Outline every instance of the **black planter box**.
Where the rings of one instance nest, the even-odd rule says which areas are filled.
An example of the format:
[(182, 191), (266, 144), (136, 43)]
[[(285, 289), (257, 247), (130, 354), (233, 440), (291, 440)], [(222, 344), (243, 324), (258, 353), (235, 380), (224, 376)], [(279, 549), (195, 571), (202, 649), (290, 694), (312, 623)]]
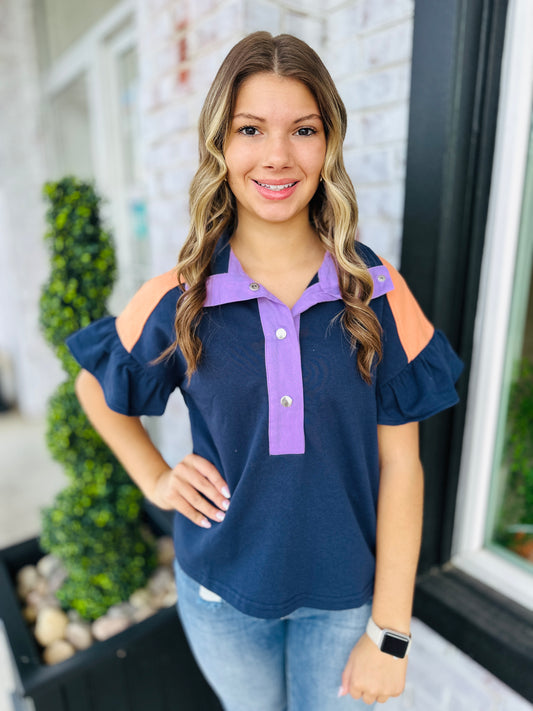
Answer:
[(57, 665), (47, 666), (41, 662), (37, 645), (21, 614), (14, 583), (15, 574), (23, 565), (35, 563), (42, 555), (37, 538), (0, 550), (0, 617), (3, 621), (19, 681), (19, 687), (13, 699), (14, 707), (23, 707), (23, 697), (32, 699), (36, 711), (221, 711), (221, 706), (200, 672), (191, 653), (174, 606), (163, 610), (106, 641), (95, 643), (92, 647)]

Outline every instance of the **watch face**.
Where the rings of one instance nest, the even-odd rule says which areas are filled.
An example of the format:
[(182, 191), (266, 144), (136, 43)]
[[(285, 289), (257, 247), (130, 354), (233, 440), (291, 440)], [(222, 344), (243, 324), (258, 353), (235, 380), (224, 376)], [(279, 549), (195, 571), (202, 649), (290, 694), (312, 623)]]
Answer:
[(381, 651), (392, 655), (399, 658), (404, 658), (408, 647), (409, 642), (406, 639), (387, 632), (383, 637), (381, 647)]

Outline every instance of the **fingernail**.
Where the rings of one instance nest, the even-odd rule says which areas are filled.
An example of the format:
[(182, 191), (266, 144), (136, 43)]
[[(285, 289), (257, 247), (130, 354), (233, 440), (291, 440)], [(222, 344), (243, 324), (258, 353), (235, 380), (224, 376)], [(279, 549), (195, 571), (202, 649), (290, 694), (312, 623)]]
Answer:
[(227, 498), (230, 498), (230, 492), (227, 486), (225, 486), (221, 489), (221, 493)]
[(230, 503), (229, 501), (225, 500), (221, 503), (221, 507), (225, 510), (227, 511), (229, 507)]
[(202, 521), (200, 523), (201, 526), (205, 528), (211, 528), (211, 524), (212, 525), (207, 519), (202, 519)]
[(223, 521), (225, 517), (225, 514), (222, 512), (217, 512), (215, 516), (215, 518), (219, 521)]
[(337, 694), (337, 698), (338, 698), (344, 695), (345, 691), (343, 686), (340, 686)]

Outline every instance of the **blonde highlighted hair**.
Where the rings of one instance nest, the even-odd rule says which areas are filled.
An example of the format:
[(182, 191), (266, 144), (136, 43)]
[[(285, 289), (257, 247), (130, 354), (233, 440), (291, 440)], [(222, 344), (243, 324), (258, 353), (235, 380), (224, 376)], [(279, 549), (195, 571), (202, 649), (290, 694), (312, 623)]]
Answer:
[(357, 347), (357, 364), (362, 377), (370, 384), (372, 365), (381, 355), (381, 327), (369, 304), (373, 287), (372, 279), (364, 263), (354, 249), (358, 215), (355, 191), (344, 166), (342, 149), (347, 123), (345, 107), (327, 70), (319, 57), (306, 43), (291, 35), (273, 36), (266, 32), (254, 32), (235, 45), (224, 60), (210, 88), (199, 118), (199, 166), (190, 186), (189, 199), (191, 223), (189, 233), (180, 253), (177, 269), (181, 282), (188, 287), (178, 300), (175, 324), (176, 340), (164, 355), (179, 347), (187, 362), (189, 377), (197, 368), (202, 354), (202, 344), (197, 332), (206, 295), (206, 280), (210, 273), (210, 263), (216, 243), (225, 231), (232, 231), (236, 225), (237, 216), (235, 200), (225, 179), (227, 174), (224, 151), (238, 91), (246, 79), (255, 74), (267, 72), (300, 81), (311, 91), (318, 105), (326, 135), (326, 152), (321, 182), (309, 206), (309, 218), (326, 250), (332, 254), (336, 262), (340, 288), (345, 307), (342, 316), (342, 323), (349, 334), (352, 347)]

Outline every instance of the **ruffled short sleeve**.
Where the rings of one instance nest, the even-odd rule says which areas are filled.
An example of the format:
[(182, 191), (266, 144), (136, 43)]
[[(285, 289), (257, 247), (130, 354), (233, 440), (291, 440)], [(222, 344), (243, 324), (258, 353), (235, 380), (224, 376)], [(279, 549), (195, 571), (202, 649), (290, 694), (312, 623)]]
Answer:
[(383, 358), (378, 366), (376, 388), (378, 424), (396, 425), (423, 420), (456, 404), (459, 399), (455, 388), (455, 384), (464, 366), (443, 333), (435, 329), (425, 316), (400, 274), (389, 264), (382, 260), (390, 275), (393, 287), (380, 301), (380, 319), (383, 330)]
[(451, 347), (444, 334), (436, 329), (429, 343), (415, 359), (407, 364), (393, 377), (379, 386), (377, 391), (378, 409), (378, 424), (394, 425), (423, 420), (456, 404), (459, 399), (454, 385), (463, 369), (463, 364)]
[(106, 402), (111, 409), (121, 414), (132, 416), (149, 415), (161, 415), (164, 411), (170, 394), (181, 382), (184, 376), (185, 365), (179, 351), (159, 361), (159, 356), (174, 340), (174, 318), (177, 299), (180, 293), (175, 280), (167, 274), (152, 280), (142, 287), (118, 318), (108, 317), (99, 320), (67, 338), (67, 344), (78, 363), (97, 378), (103, 390)]

